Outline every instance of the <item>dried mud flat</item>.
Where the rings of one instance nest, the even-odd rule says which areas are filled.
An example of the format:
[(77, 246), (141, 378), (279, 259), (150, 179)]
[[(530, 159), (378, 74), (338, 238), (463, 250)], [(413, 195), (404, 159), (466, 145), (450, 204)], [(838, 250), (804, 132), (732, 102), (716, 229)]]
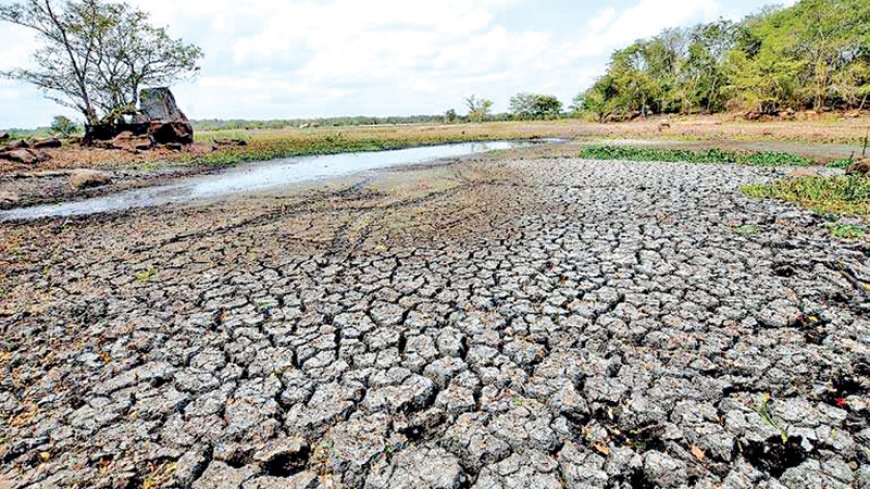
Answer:
[(264, 195), (201, 207), (149, 209), (81, 220), (2, 225), (3, 299), (0, 399), (1, 484), (12, 487), (180, 487), (234, 489), (342, 487), (389, 488), (866, 488), (870, 483), (870, 342), (868, 247), (833, 240), (820, 218), (789, 205), (751, 200), (739, 193), (739, 185), (774, 177), (775, 170), (732, 166), (592, 162), (565, 158), (496, 161), (480, 157), (449, 166), (408, 169), (281, 195)]

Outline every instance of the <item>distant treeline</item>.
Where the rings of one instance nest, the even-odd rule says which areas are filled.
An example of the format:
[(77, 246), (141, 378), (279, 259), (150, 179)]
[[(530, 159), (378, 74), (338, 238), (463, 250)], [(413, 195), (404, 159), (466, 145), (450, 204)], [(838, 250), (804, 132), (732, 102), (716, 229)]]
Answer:
[(686, 29), (669, 29), (650, 39), (640, 40), (613, 53), (606, 73), (590, 88), (575, 98), (573, 107), (576, 111), (589, 114), (602, 121), (627, 119), (638, 115), (712, 113), (730, 110), (774, 114), (786, 110), (850, 110), (867, 108), (870, 94), (870, 0), (802, 0), (790, 8), (769, 7), (739, 23), (723, 20)]
[(324, 118), (300, 119), (280, 119), (259, 121), (255, 120), (238, 120), (204, 119), (191, 121), (195, 130), (203, 131), (216, 130), (270, 129), (280, 129), (290, 127), (332, 127), (422, 123), (444, 123), (444, 115), (415, 115), (413, 116), (400, 116), (378, 117), (355, 116)]

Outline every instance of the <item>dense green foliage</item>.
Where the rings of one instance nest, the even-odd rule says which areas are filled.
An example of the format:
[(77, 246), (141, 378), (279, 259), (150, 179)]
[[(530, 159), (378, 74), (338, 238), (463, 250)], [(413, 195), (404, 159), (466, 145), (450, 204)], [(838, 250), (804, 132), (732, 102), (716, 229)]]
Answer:
[(81, 131), (81, 126), (74, 121), (67, 117), (62, 115), (54, 117), (50, 130), (55, 134), (62, 137), (68, 137)]
[(640, 40), (612, 55), (607, 72), (588, 90), (578, 95), (572, 106), (577, 110), (589, 113), (601, 120), (616, 120), (651, 114), (719, 112), (728, 109), (750, 110), (771, 115), (784, 110), (814, 109), (818, 110), (867, 108), (870, 95), (870, 3), (866, 0), (802, 0), (790, 8), (769, 8), (738, 23), (723, 20), (686, 29), (667, 30), (652, 39)]
[(545, 119), (556, 119), (560, 117), (562, 109), (562, 103), (554, 95), (540, 94), (523, 92), (516, 95), (510, 99), (509, 111), (512, 118), (522, 120)]
[(737, 152), (727, 151), (716, 148), (705, 150), (683, 150), (652, 148), (641, 148), (625, 146), (588, 146), (582, 150), (580, 157), (589, 159), (641, 161), (676, 162), (705, 163), (722, 163), (743, 164), (755, 166), (804, 166), (816, 164), (815, 160), (797, 155), (775, 152)]
[(789, 178), (766, 184), (755, 184), (744, 186), (742, 191), (749, 196), (757, 198), (772, 198), (795, 203), (822, 212), (833, 212), (849, 214), (870, 214), (870, 179), (859, 176), (838, 176), (836, 177), (809, 177)]
[(9, 5), (0, 5), (0, 21), (26, 27), (34, 32), (39, 43), (29, 67), (0, 72), (0, 76), (33, 84), (45, 93), (49, 99), (80, 112), (88, 124), (116, 123), (135, 113), (140, 86), (163, 86), (197, 73), (203, 53), (197, 46), (172, 38), (164, 28), (151, 26), (148, 13), (127, 4), (103, 0), (23, 0)]

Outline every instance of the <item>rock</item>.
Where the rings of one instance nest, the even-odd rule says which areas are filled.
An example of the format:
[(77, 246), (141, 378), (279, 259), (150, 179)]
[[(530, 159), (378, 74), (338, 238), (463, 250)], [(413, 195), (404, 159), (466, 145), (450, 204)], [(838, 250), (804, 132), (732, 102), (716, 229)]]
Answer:
[(870, 158), (864, 158), (855, 162), (849, 166), (846, 170), (846, 175), (855, 175), (868, 176), (870, 173)]
[(101, 186), (111, 183), (111, 178), (106, 174), (102, 172), (94, 170), (77, 170), (70, 178), (70, 184), (73, 189), (79, 190)]
[(0, 133), (0, 143), (2, 143), (7, 141), (10, 139), (10, 135), (7, 133)]
[(157, 88), (148, 88), (140, 91), (140, 108), (142, 116), (146, 118), (143, 122), (159, 121), (176, 122), (188, 122), (187, 118), (177, 105), (174, 96), (169, 88), (163, 87)]
[(154, 143), (150, 136), (146, 135), (135, 135), (129, 131), (125, 131), (118, 134), (112, 141), (110, 146), (114, 149), (118, 149), (130, 151), (143, 151), (151, 149)]
[(0, 158), (19, 163), (31, 165), (39, 162), (40, 160), (39, 156), (33, 152), (27, 149), (15, 149), (4, 153), (0, 153)]
[(193, 143), (193, 129), (189, 122), (175, 121), (156, 121), (150, 123), (149, 130), (149, 134), (156, 144), (163, 144), (178, 143), (186, 145)]
[(62, 146), (62, 142), (56, 138), (45, 138), (47, 139), (36, 140), (31, 146), (36, 149), (55, 148), (59, 148)]
[(170, 90), (165, 88), (159, 88), (143, 89), (140, 93), (140, 109), (142, 114), (137, 118), (137, 122), (149, 124), (148, 133), (156, 144), (176, 144), (187, 145), (193, 143), (193, 129), (186, 116), (178, 107), (174, 97)]
[(164, 148), (165, 148), (171, 151), (178, 152), (183, 151), (184, 147), (183, 144), (176, 142), (165, 143)]

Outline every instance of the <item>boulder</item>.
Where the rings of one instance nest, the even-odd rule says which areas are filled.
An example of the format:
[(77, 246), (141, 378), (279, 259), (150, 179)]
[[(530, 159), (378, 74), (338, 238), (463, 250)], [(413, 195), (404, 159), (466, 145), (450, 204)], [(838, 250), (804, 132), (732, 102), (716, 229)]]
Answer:
[(148, 88), (140, 91), (140, 107), (142, 120), (138, 122), (164, 121), (175, 122), (188, 122), (187, 118), (177, 105), (174, 96), (170, 90), (164, 86), (159, 88)]
[(38, 149), (53, 148), (58, 148), (62, 146), (62, 142), (56, 138), (48, 138), (44, 139), (38, 140), (32, 144), (32, 148)]
[(33, 152), (27, 149), (13, 149), (13, 150), (0, 153), (0, 159), (4, 159), (10, 161), (30, 165), (37, 164), (40, 160), (40, 156)]
[(130, 151), (145, 151), (153, 147), (154, 142), (150, 136), (146, 135), (135, 135), (129, 131), (123, 131), (116, 136), (112, 141), (111, 145), (114, 149), (118, 149)]
[(81, 190), (106, 185), (111, 183), (111, 178), (106, 174), (102, 172), (94, 170), (78, 170), (73, 173), (70, 178), (70, 186), (76, 190)]
[(0, 143), (3, 143), (9, 140), (10, 139), (10, 135), (7, 133), (0, 133)]
[(160, 144), (179, 143), (184, 145), (193, 144), (193, 129), (190, 123), (183, 121), (155, 121), (150, 123), (149, 130), (149, 134), (156, 144)]
[(870, 158), (864, 158), (855, 162), (849, 166), (846, 170), (846, 175), (857, 175), (866, 176), (870, 175)]

